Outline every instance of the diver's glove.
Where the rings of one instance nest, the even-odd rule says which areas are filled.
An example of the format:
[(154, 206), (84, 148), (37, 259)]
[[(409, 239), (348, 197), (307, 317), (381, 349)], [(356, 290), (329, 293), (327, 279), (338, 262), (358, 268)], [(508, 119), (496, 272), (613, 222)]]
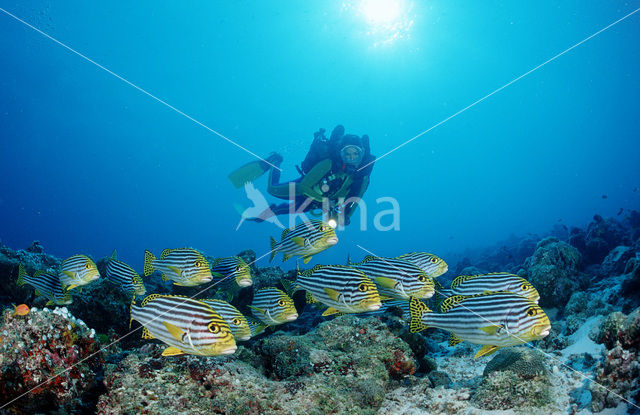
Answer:
[(321, 128), (316, 132), (314, 134), (314, 139), (317, 140), (325, 141), (326, 140), (325, 131), (327, 131), (323, 128)]

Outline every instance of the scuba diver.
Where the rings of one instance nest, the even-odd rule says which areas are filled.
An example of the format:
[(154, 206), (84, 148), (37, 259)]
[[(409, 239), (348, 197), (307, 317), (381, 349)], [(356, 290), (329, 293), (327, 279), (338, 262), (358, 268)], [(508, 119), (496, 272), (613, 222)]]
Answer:
[(290, 201), (282, 204), (272, 204), (258, 216), (246, 219), (260, 222), (268, 219), (274, 215), (308, 212), (317, 216), (327, 214), (329, 219), (335, 219), (340, 225), (348, 225), (351, 217), (368, 186), (375, 158), (370, 152), (368, 135), (359, 136), (345, 133), (343, 125), (338, 125), (333, 130), (328, 140), (325, 136), (323, 128), (316, 132), (309, 151), (301, 165), (296, 167), (301, 177), (290, 182), (280, 183), (280, 170), (271, 166), (279, 167), (283, 160), (280, 154), (274, 153), (265, 159), (248, 163), (231, 173), (228, 178), (238, 189), (247, 183), (251, 182), (270, 170), (268, 193), (275, 197)]

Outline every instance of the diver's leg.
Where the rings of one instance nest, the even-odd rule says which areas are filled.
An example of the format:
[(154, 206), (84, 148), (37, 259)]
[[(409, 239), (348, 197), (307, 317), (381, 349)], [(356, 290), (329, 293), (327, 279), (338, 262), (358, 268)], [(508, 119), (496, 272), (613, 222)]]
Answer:
[(272, 204), (262, 212), (256, 217), (252, 218), (247, 218), (246, 220), (258, 222), (262, 222), (272, 217), (289, 213), (291, 208), (292, 203), (283, 203), (276, 205), (277, 204)]

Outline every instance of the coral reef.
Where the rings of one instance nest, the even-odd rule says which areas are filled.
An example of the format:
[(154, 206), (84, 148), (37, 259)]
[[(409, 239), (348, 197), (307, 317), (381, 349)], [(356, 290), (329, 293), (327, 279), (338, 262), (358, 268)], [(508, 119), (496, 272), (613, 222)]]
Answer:
[[(206, 359), (190, 356), (167, 359), (160, 358), (161, 348), (153, 345), (138, 353), (132, 353), (116, 365), (109, 365), (106, 371), (105, 382), (108, 392), (100, 398), (98, 409), (103, 414), (120, 413), (217, 413), (234, 414), (257, 413), (315, 414), (336, 413), (374, 414), (382, 403), (385, 393), (395, 382), (415, 372), (416, 363), (408, 346), (390, 332), (375, 318), (361, 319), (351, 316), (343, 316), (321, 324), (316, 331), (302, 336), (279, 334), (256, 342), (251, 350), (238, 351), (238, 355), (225, 358)], [(255, 366), (258, 361), (265, 366), (261, 370)]]
[(592, 410), (598, 412), (607, 407), (616, 407), (622, 400), (630, 400), (638, 402), (640, 397), (640, 307), (627, 316), (619, 312), (611, 313), (603, 322), (595, 338), (596, 342), (603, 343), (607, 348), (604, 360), (599, 362), (596, 372), (595, 382), (590, 385), (590, 389), (592, 396), (591, 406)]
[(2, 314), (0, 353), (0, 394), (3, 405), (10, 403), (6, 409), (18, 413), (31, 413), (49, 411), (60, 408), (68, 411), (91, 410), (102, 390), (98, 377), (101, 370), (103, 361), (99, 343), (93, 329), (89, 329), (83, 322), (72, 317), (65, 308), (57, 308), (52, 311), (33, 308), (30, 313), (24, 316), (12, 316), (11, 310), (5, 310)]
[(474, 404), (483, 409), (505, 409), (517, 407), (543, 407), (551, 403), (551, 387), (543, 356), (539, 353), (523, 347), (503, 349), (488, 363), (484, 370), (482, 382), (471, 399)]
[(540, 294), (540, 306), (560, 307), (567, 303), (572, 293), (585, 286), (585, 278), (578, 270), (582, 257), (576, 248), (555, 238), (549, 237), (539, 242), (533, 255), (526, 260), (523, 268), (518, 274), (533, 284)]

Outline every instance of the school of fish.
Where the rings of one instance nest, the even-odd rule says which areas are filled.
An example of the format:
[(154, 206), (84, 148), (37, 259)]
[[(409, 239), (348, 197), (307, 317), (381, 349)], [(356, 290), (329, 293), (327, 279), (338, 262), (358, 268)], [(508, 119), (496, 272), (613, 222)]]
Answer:
[[(274, 286), (252, 290), (252, 301), (245, 315), (232, 303), (253, 284), (250, 265), (238, 256), (213, 259), (211, 263), (204, 254), (193, 248), (164, 249), (158, 258), (150, 250), (144, 253), (143, 277), (147, 278), (158, 271), (163, 280), (181, 286), (193, 287), (212, 282), (216, 289), (216, 298), (197, 299), (177, 295), (149, 294), (138, 303), (138, 298), (147, 294), (143, 279), (131, 266), (117, 259), (116, 251), (107, 259), (106, 278), (132, 297), (130, 309), (130, 325), (135, 319), (142, 327), (142, 338), (159, 340), (167, 345), (163, 356), (187, 354), (206, 356), (234, 354), (237, 342), (246, 341), (272, 327), (296, 320), (299, 315), (292, 298), (297, 292), (304, 291), (306, 302), (323, 309), (322, 317), (346, 313), (379, 314), (398, 306), (402, 311), (412, 333), (429, 328), (438, 328), (449, 332), (451, 346), (464, 341), (482, 345), (475, 357), (487, 356), (502, 347), (527, 343), (548, 336), (551, 327), (549, 318), (537, 304), (540, 298), (537, 290), (526, 280), (514, 274), (498, 273), (457, 276), (446, 289), (436, 279), (449, 270), (443, 258), (424, 252), (412, 252), (393, 257), (367, 256), (359, 262), (347, 261), (347, 265), (320, 265), (298, 272), (295, 280), (281, 280), (283, 290)], [(18, 268), (17, 285), (27, 284), (35, 288), (35, 294), (47, 298), (47, 305), (66, 305), (72, 302), (72, 291), (99, 279), (100, 274), (94, 261), (84, 255), (75, 255), (64, 260), (57, 271), (41, 270), (29, 276), (21, 263)], [(283, 261), (298, 255), (306, 265), (315, 255), (338, 243), (334, 228), (321, 220), (312, 220), (282, 232), (280, 243), (271, 237), (271, 261), (277, 253), (283, 253)]]

